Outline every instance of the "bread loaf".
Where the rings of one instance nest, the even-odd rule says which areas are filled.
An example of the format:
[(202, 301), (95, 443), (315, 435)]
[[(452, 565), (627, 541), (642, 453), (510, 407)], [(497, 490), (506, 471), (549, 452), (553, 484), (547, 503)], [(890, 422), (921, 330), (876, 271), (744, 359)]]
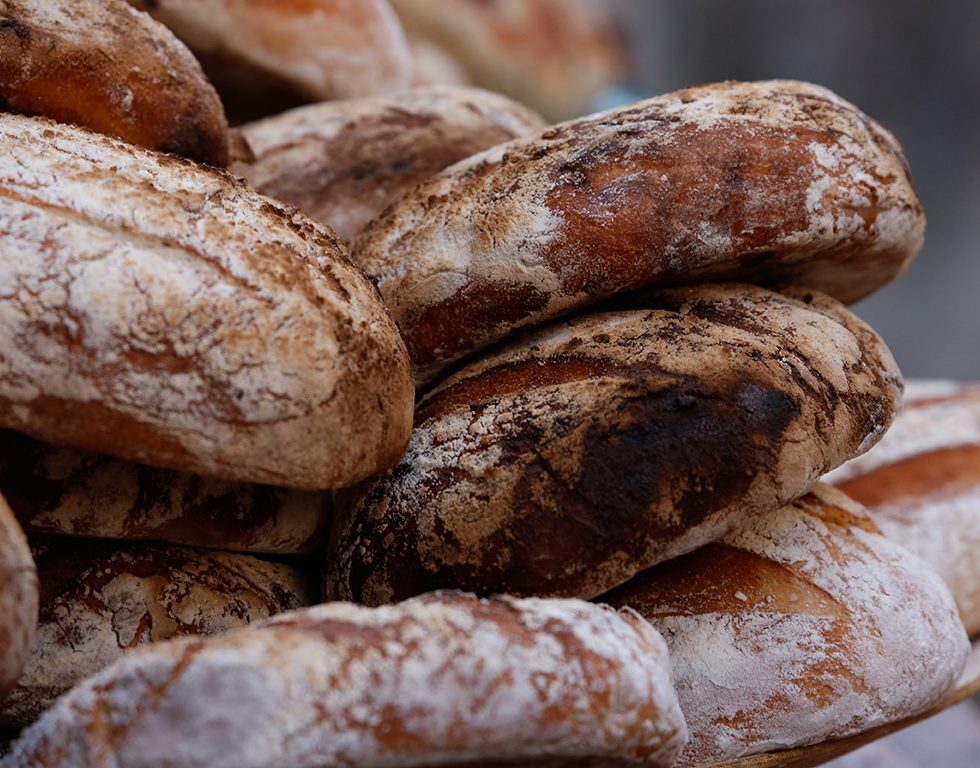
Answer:
[(0, 705), (0, 722), (21, 727), (32, 722), (60, 696), (76, 684), (114, 662), (134, 648), (180, 636), (220, 634), (315, 602), (308, 577), (297, 567), (244, 555), (174, 547), (79, 540), (51, 537), (30, 538), (40, 577), (40, 617), (33, 649), (17, 686)]
[(902, 385), (888, 349), (870, 329), (829, 297), (802, 292), (793, 298), (750, 286), (719, 285), (667, 290), (648, 297), (650, 310), (585, 315), (535, 332), (450, 376), (420, 401), (409, 451), (395, 468), (366, 482), (337, 511), (324, 583), (325, 597), (379, 605), (435, 588), (457, 587), (482, 593), (594, 597), (631, 578), (638, 571), (723, 536), (735, 526), (804, 493), (827, 470), (873, 444), (892, 419)]
[(290, 102), (359, 97), (406, 88), (412, 81), (412, 58), (403, 29), (387, 0), (304, 0), (300, 2), (277, 2), (273, 0), (128, 0), (132, 5), (149, 13), (172, 29), (195, 53), (234, 112), (255, 111), (255, 102), (267, 102), (272, 112)]
[(439, 46), (457, 60), (474, 83), (508, 95), (542, 112), (552, 121), (578, 116), (589, 110), (600, 91), (617, 80), (624, 72), (626, 59), (623, 41), (606, 4), (590, 0), (498, 0), (491, 2), (476, 0), (392, 0), (393, 4), (411, 36), (428, 40)]
[(74, 449), (48, 445), (10, 431), (0, 430), (0, 493), (5, 494), (18, 520), (26, 532), (127, 540), (150, 540), (236, 551), (281, 554), (304, 554), (323, 545), (331, 502), (328, 494), (233, 482), (155, 468)]
[(500, 599), (481, 602), (467, 595), (430, 595), (398, 606), (372, 610), (347, 604), (330, 604), (282, 615), (264, 624), (206, 640), (184, 639), (137, 649), (69, 693), (18, 742), (6, 768), (84, 768), (111, 754), (115, 765), (193, 768), (301, 768), (379, 766), (670, 766), (684, 744), (685, 728), (670, 681), (669, 663), (661, 638), (637, 616), (579, 602)]
[(849, 302), (865, 296), (897, 275), (921, 246), (925, 219), (898, 144), (884, 129), (828, 90), (804, 83), (773, 81), (756, 83), (724, 83), (685, 90), (547, 129), (543, 133), (502, 145), (454, 165), (390, 207), (351, 245), (354, 258), (374, 277), (403, 334), (420, 382), (427, 382), (447, 364), (526, 325), (538, 323), (615, 294), (657, 284), (732, 279), (754, 282), (793, 281)]
[(175, 153), (204, 163), (223, 166), (229, 161), (229, 132), (222, 104), (197, 62), (184, 45), (162, 25), (129, 7), (124, 0), (7, 0), (0, 5), (0, 109), (32, 115), (41, 115), (87, 127), (151, 149)]
[(254, 153), (255, 161), (237, 164), (233, 170), (262, 193), (294, 205), (315, 220), (331, 227), (347, 242), (387, 205), (445, 167), (487, 148), (531, 132), (543, 126), (541, 118), (507, 98), (478, 89), (442, 86), (416, 89), (374, 98), (322, 103), (301, 108), (245, 126), (243, 130)]
[(970, 648), (948, 589), (926, 563), (881, 535), (864, 508), (828, 486), (818, 486), (813, 493), (775, 512), (755, 518), (726, 539), (644, 573), (603, 600), (615, 606), (632, 606), (663, 632), (670, 648), (675, 682), (692, 737), (678, 765), (700, 766), (740, 756), (848, 736), (929, 709), (955, 684)]
[(408, 439), (413, 405), (413, 388), (404, 345), (372, 285), (348, 259), (343, 245), (330, 233), (259, 195), (227, 175), (70, 127), (13, 115), (0, 115), (0, 253), (0, 425), (46, 440), (159, 466), (238, 480), (312, 489), (348, 485), (397, 461)]
[(892, 539), (924, 558), (948, 583), (969, 635), (980, 634), (980, 385), (948, 382), (911, 382), (903, 408), (885, 439), (872, 452), (837, 469), (827, 479), (870, 509), (877, 525)]
[(0, 495), (0, 700), (13, 687), (21, 673), (30, 651), (34, 636), (38, 613), (38, 583), (36, 569), (26, 540), (4, 498)]

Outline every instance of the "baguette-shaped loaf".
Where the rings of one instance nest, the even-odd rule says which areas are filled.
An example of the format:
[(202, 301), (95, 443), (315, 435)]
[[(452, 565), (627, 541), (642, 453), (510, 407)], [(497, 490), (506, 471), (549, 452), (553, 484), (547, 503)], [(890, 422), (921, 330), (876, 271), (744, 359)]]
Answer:
[(136, 650), (71, 691), (22, 738), (5, 768), (87, 768), (101, 764), (98, 756), (113, 755), (114, 765), (195, 768), (293, 768), (404, 766), (605, 766), (670, 766), (685, 743), (685, 728), (671, 683), (669, 664), (662, 638), (637, 615), (575, 601), (497, 599), (483, 602), (467, 595), (429, 595), (397, 606), (369, 609), (348, 604), (330, 604), (285, 614), (262, 625), (205, 640), (180, 640)]
[(0, 700), (14, 686), (28, 658), (33, 641), (38, 615), (38, 582), (37, 573), (26, 538), (4, 498), (0, 495)]
[(543, 133), (505, 144), (454, 165), (396, 203), (370, 225), (351, 246), (355, 260), (373, 276), (402, 331), (420, 381), (424, 383), (447, 364), (526, 325), (538, 323), (618, 293), (657, 284), (725, 279), (798, 282), (847, 302), (861, 298), (895, 277), (920, 248), (925, 220), (898, 143), (888, 132), (827, 89), (803, 83), (773, 81), (754, 83), (725, 83), (688, 89), (547, 129)]
[(624, 45), (606, 4), (592, 0), (496, 0), (492, 2), (477, 0), (393, 0), (392, 4), (411, 35), (435, 43), (457, 60), (474, 83), (508, 95), (540, 111), (553, 121), (579, 116), (589, 110), (601, 89), (615, 82), (625, 69)]
[(40, 578), (40, 614), (33, 649), (16, 688), (0, 705), (0, 722), (21, 727), (34, 721), (64, 693), (83, 679), (102, 670), (138, 646), (187, 635), (203, 636), (220, 634), (278, 614), (316, 603), (311, 580), (297, 567), (244, 555), (174, 547), (32, 536), (31, 545)]
[(159, 466), (245, 481), (312, 489), (345, 486), (394, 463), (403, 451), (411, 426), (414, 392), (404, 344), (372, 285), (348, 259), (343, 244), (330, 232), (260, 196), (230, 176), (79, 129), (33, 118), (0, 114), (0, 303), (0, 425), (46, 440)]
[(224, 167), (229, 159), (229, 134), (222, 103), (192, 54), (166, 27), (128, 6), (125, 0), (7, 0), (0, 5), (0, 109), (50, 117), (63, 122), (76, 124), (152, 149), (178, 154), (205, 163)]
[(801, 292), (794, 298), (749, 286), (719, 285), (665, 290), (647, 297), (649, 310), (585, 315), (538, 331), (458, 371), (421, 399), (408, 452), (394, 469), (366, 482), (338, 507), (325, 574), (325, 596), (374, 604), (390, 602), (435, 588), (461, 588), (480, 593), (595, 597), (652, 565), (719, 538), (747, 519), (771, 510), (807, 491), (827, 469), (870, 447), (891, 422), (902, 385), (891, 354), (873, 331), (828, 296)]
[(302, 554), (319, 547), (325, 537), (331, 502), (328, 492), (295, 490), (228, 481), (151, 467), (75, 449), (49, 445), (8, 430), (0, 430), (0, 492), (6, 496), (22, 528), (29, 534), (56, 534), (90, 538), (161, 541), (191, 546), (271, 554)]
[(365, 96), (409, 87), (412, 77), (411, 53), (401, 25), (387, 0), (305, 0), (296, 3), (277, 0), (128, 0), (132, 5), (149, 13), (172, 29), (199, 57), (225, 97), (235, 105), (261, 96), (276, 98), (275, 91), (285, 91), (308, 101)]
[(885, 438), (869, 453), (842, 466), (826, 478), (850, 496), (867, 506), (885, 534), (925, 559), (944, 578), (956, 600), (964, 625), (971, 636), (980, 633), (980, 384), (911, 381), (900, 413)]
[(297, 207), (312, 218), (333, 229), (347, 242), (390, 203), (433, 175), (460, 160), (543, 127), (542, 118), (503, 96), (473, 88), (442, 86), (416, 89), (379, 97), (322, 103), (300, 108), (242, 127), (255, 159), (232, 168), (260, 192)]
[(745, 755), (844, 737), (929, 709), (954, 685), (964, 665), (969, 644), (948, 589), (925, 562), (881, 534), (864, 508), (830, 486), (818, 485), (812, 493), (779, 510), (757, 518), (722, 541), (652, 569), (601, 600), (636, 609), (663, 632), (670, 648), (678, 694), (692, 735), (678, 765), (698, 766)]

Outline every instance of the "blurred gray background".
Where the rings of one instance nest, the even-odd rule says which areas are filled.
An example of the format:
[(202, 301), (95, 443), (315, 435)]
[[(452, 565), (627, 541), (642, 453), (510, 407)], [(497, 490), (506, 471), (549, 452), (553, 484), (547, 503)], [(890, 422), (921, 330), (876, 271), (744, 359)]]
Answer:
[(811, 3), (769, 0), (612, 0), (619, 6), (634, 53), (634, 73), (630, 88), (643, 95), (662, 94), (688, 85), (730, 79), (794, 78), (826, 85), (890, 128), (904, 146), (928, 219), (925, 247), (908, 271), (897, 281), (854, 307), (885, 338), (907, 377), (980, 379), (980, 295), (980, 85), (980, 3), (846, 0)]

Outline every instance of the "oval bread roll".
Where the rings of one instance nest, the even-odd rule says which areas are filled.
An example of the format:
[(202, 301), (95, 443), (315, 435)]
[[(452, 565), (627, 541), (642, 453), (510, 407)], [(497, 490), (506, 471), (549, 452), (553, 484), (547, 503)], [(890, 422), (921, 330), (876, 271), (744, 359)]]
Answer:
[(28, 658), (33, 641), (38, 614), (38, 583), (37, 572), (25, 537), (4, 498), (0, 495), (0, 701), (17, 681)]
[(537, 331), (450, 376), (421, 400), (409, 450), (397, 467), (364, 483), (337, 511), (323, 589), (328, 598), (380, 604), (443, 586), (485, 593), (594, 597), (631, 578), (638, 571), (723, 536), (746, 519), (771, 510), (808, 490), (825, 471), (872, 445), (891, 422), (902, 385), (891, 354), (874, 332), (831, 298), (806, 292), (792, 298), (751, 286), (719, 285), (663, 291), (648, 297), (650, 310), (586, 315)]
[(79, 537), (133, 540), (151, 540), (227, 550), (276, 554), (297, 554), (311, 552), (323, 543), (332, 502), (327, 492), (301, 491), (227, 481), (150, 467), (74, 449), (48, 445), (11, 431), (0, 430), (0, 487), (25, 531), (31, 534), (58, 534)]
[(301, 768), (377, 766), (670, 766), (685, 742), (685, 728), (670, 681), (669, 663), (661, 637), (636, 615), (578, 602), (501, 599), (485, 601), (446, 593), (374, 610), (346, 604), (330, 604), (285, 614), (264, 624), (202, 641), (185, 639), (138, 649), (69, 693), (18, 742), (6, 768), (81, 768), (95, 764), (94, 756), (112, 754), (118, 766), (178, 765), (182, 768)]
[(496, 0), (492, 2), (477, 0), (391, 0), (411, 36), (429, 40), (443, 49), (459, 62), (475, 84), (506, 94), (540, 111), (553, 121), (578, 116), (589, 110), (600, 91), (615, 82), (624, 72), (625, 56), (624, 45), (606, 4), (592, 0)]
[(136, 647), (181, 636), (220, 634), (315, 602), (309, 578), (297, 567), (244, 555), (164, 546), (136, 545), (35, 536), (30, 539), (41, 583), (40, 617), (33, 649), (17, 686), (0, 705), (0, 722), (21, 727), (36, 720), (57, 698), (85, 678), (105, 668)]
[(229, 176), (71, 127), (13, 115), (0, 115), (0, 139), (7, 149), (0, 157), (0, 425), (41, 439), (164, 467), (238, 480), (310, 489), (345, 486), (396, 462), (410, 433), (414, 391), (403, 342), (370, 282), (348, 259), (343, 245), (332, 234), (277, 206)]
[(736, 757), (848, 736), (929, 709), (956, 683), (970, 647), (947, 588), (925, 562), (881, 535), (865, 509), (829, 486), (818, 486), (811, 494), (775, 512), (754, 519), (726, 539), (644, 573), (602, 600), (617, 606), (632, 606), (663, 632), (670, 648), (680, 701), (692, 733), (679, 765), (703, 765)]
[(164, 26), (129, 7), (124, 0), (8, 0), (0, 5), (0, 109), (32, 115), (42, 115), (105, 133), (148, 148), (177, 154), (211, 165), (223, 166), (228, 163), (230, 143), (226, 118), (219, 97), (186, 47)]
[(375, 279), (405, 338), (420, 383), (426, 382), (449, 363), (514, 331), (619, 293), (651, 285), (719, 279), (799, 283), (846, 301), (856, 301), (895, 277), (921, 247), (925, 219), (897, 141), (876, 123), (826, 89), (804, 83), (773, 81), (754, 83), (725, 83), (684, 90), (551, 128), (542, 133), (493, 148), (447, 169), (390, 207), (351, 245), (355, 260)]
[(243, 127), (243, 131), (256, 157), (253, 162), (236, 164), (232, 172), (245, 177), (257, 191), (296, 206), (313, 219), (334, 229), (347, 242), (388, 204), (449, 165), (492, 146), (529, 133), (543, 126), (542, 118), (503, 96), (472, 88), (441, 86), (411, 90), (374, 98), (322, 103), (296, 109)]
[(891, 538), (920, 556), (936, 569), (950, 587), (969, 635), (980, 634), (980, 385), (945, 382), (911, 382), (902, 408), (891, 430), (874, 450), (831, 473), (827, 479), (870, 509), (877, 525)]
[[(268, 92), (285, 91), (309, 101), (365, 96), (409, 87), (412, 77), (411, 53), (401, 25), (387, 0), (305, 0), (296, 3), (277, 0), (128, 0), (132, 5), (149, 13), (172, 29), (196, 54), (225, 96), (233, 102), (243, 102)], [(243, 90), (229, 94), (227, 84)]]

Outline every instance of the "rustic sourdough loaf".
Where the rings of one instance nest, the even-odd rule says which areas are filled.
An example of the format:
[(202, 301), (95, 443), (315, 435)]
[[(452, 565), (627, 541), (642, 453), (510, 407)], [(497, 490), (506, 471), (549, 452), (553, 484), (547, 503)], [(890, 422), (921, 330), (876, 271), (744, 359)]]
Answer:
[(348, 259), (343, 245), (332, 233), (277, 205), (227, 175), (79, 129), (15, 115), (0, 115), (0, 262), (0, 425), (46, 440), (165, 467), (245, 481), (312, 489), (347, 485), (396, 462), (410, 432), (414, 392), (404, 345), (372, 285)]
[(33, 641), (38, 614), (38, 585), (37, 572), (25, 537), (4, 499), (0, 495), (0, 700), (14, 686), (27, 660)]
[(808, 291), (789, 296), (750, 286), (716, 285), (664, 290), (646, 297), (649, 309), (584, 315), (534, 332), (451, 375), (421, 400), (409, 450), (397, 466), (350, 493), (336, 512), (324, 583), (325, 597), (379, 604), (444, 586), (484, 593), (594, 597), (625, 581), (639, 571), (727, 534), (734, 526), (803, 494), (824, 472), (872, 445), (891, 422), (902, 385), (891, 354), (874, 332), (834, 300)]
[(516, 600), (507, 597), (484, 602), (462, 594), (431, 595), (380, 610), (335, 603), (285, 614), (266, 623), (205, 640), (183, 639), (138, 649), (67, 694), (18, 743), (7, 768), (84, 768), (112, 755), (113, 765), (194, 768), (317, 768), (324, 766), (562, 766), (670, 766), (685, 742), (685, 727), (677, 705), (662, 637), (636, 615), (576, 601)]
[(124, 0), (7, 0), (0, 5), (0, 109), (49, 117), (115, 136), (149, 148), (178, 154), (201, 162), (223, 166), (229, 161), (229, 133), (222, 104), (191, 53), (166, 27), (129, 7)]
[(128, 0), (132, 5), (149, 13), (172, 29), (195, 53), (234, 114), (274, 113), (285, 105), (326, 99), (359, 97), (406, 88), (412, 81), (412, 57), (403, 29), (387, 0), (308, 0), (285, 2), (278, 0)]
[(601, 601), (635, 608), (663, 632), (670, 648), (678, 694), (692, 733), (679, 765), (697, 765), (854, 734), (925, 710), (938, 702), (959, 677), (969, 646), (947, 587), (925, 562), (882, 535), (865, 509), (829, 486), (820, 485), (810, 494), (777, 511), (755, 518), (728, 538), (646, 572)]
[(61, 695), (83, 679), (103, 669), (136, 647), (180, 636), (220, 634), (316, 602), (309, 577), (297, 566), (269, 561), (252, 556), (175, 547), (32, 536), (31, 545), (40, 578), (40, 616), (33, 649), (16, 688), (0, 705), (0, 722), (21, 726), (34, 722)]
[(411, 37), (429, 41), (453, 57), (475, 84), (506, 94), (542, 112), (552, 121), (578, 116), (589, 110), (600, 91), (617, 80), (624, 73), (625, 55), (623, 41), (605, 4), (591, 0), (498, 0), (491, 2), (476, 0), (392, 0)]
[(542, 128), (541, 118), (508, 98), (474, 88), (439, 86), (411, 90), (378, 97), (324, 103), (303, 107), (242, 127), (255, 156), (253, 161), (236, 164), (232, 171), (246, 178), (255, 190), (294, 205), (315, 220), (330, 226), (347, 242), (393, 201), (445, 167), (488, 148)]
[(870, 509), (877, 525), (889, 536), (930, 563), (949, 585), (969, 635), (980, 634), (980, 385), (917, 381), (910, 383), (902, 409), (889, 433), (874, 450), (831, 473), (827, 479)]
[(227, 550), (275, 554), (304, 554), (322, 546), (329, 519), (331, 501), (329, 492), (297, 490), (235, 482), (151, 467), (75, 449), (49, 445), (12, 431), (0, 430), (0, 493), (5, 495), (25, 532), (126, 540), (151, 540)]
[(542, 133), (499, 146), (452, 166), (397, 202), (371, 224), (351, 246), (355, 260), (375, 279), (405, 338), (420, 383), (425, 383), (448, 364), (526, 325), (539, 323), (618, 293), (653, 284), (732, 279), (754, 282), (794, 281), (848, 302), (859, 299), (895, 277), (920, 248), (925, 220), (899, 146), (889, 132), (826, 89), (804, 83), (775, 81), (754, 83), (725, 83), (688, 89), (547, 129)]

